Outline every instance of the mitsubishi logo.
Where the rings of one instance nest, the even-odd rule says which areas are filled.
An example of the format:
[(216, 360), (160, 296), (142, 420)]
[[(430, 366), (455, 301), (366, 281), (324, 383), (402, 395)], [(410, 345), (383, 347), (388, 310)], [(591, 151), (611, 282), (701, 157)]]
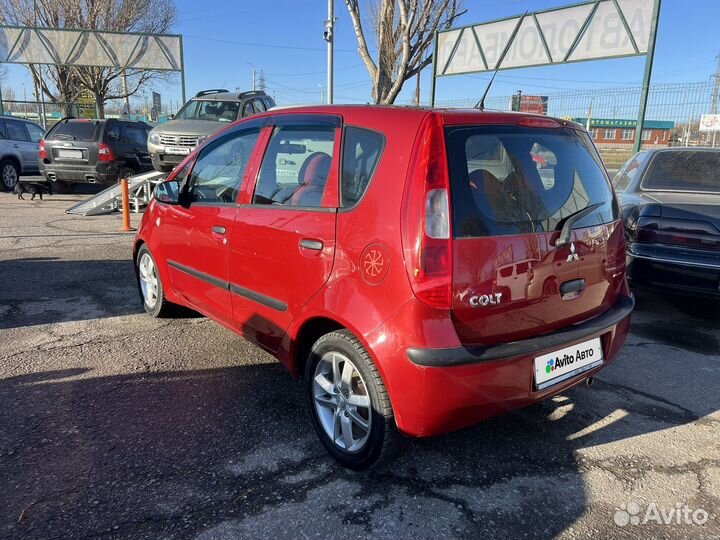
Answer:
[(567, 258), (566, 261), (567, 262), (579, 261), (579, 257), (576, 251), (575, 245), (572, 241), (570, 244), (570, 253)]

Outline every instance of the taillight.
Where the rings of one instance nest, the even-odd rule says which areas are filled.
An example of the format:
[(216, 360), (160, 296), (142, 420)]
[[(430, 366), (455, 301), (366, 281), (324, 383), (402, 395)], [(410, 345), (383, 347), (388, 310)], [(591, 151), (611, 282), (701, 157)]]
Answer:
[(636, 238), (638, 242), (683, 246), (701, 248), (716, 248), (720, 246), (720, 237), (716, 228), (709, 222), (655, 217), (640, 217), (637, 221)]
[(41, 139), (39, 143), (39, 159), (44, 161), (47, 157), (46, 147), (44, 139)]
[(403, 245), (406, 267), (411, 285), (417, 298), (429, 305), (449, 309), (452, 303), (452, 234), (450, 218), (451, 202), (447, 159), (442, 121), (439, 115), (431, 113), (423, 124), (411, 159), (404, 206)]
[(98, 157), (99, 161), (107, 162), (116, 160), (115, 156), (110, 148), (107, 144), (103, 143), (98, 143)]
[(560, 124), (556, 121), (548, 118), (524, 117), (519, 119), (517, 123), (522, 126), (528, 127), (543, 128), (559, 128)]

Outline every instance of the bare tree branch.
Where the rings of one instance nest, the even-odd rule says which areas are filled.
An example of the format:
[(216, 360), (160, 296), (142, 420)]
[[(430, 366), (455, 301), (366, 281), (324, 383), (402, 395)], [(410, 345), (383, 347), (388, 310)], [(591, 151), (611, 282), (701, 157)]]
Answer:
[[(32, 27), (75, 28), (122, 32), (165, 33), (176, 23), (177, 11), (174, 0), (1, 0), (0, 5), (0, 23)], [(83, 89), (91, 92), (95, 97), (101, 117), (104, 117), (104, 103), (109, 100), (120, 99), (134, 95), (145, 85), (154, 80), (164, 82), (168, 77), (167, 72), (128, 70), (129, 88), (127, 94), (119, 83), (123, 69), (113, 68), (59, 66), (48, 67), (41, 78), (36, 67), (29, 66), (33, 79), (51, 101), (58, 103), (67, 103), (75, 101)]]
[(372, 97), (376, 103), (389, 104), (393, 103), (401, 91), (405, 81), (414, 76), (432, 61), (432, 55), (428, 53), (437, 30), (450, 27), (466, 11), (460, 11), (462, 0), (365, 0), (372, 18), (375, 41), (378, 51), (375, 60), (369, 52), (365, 31), (362, 25), (361, 0), (346, 0), (346, 5), (350, 14), (358, 43), (358, 51), (369, 72), (373, 85)]

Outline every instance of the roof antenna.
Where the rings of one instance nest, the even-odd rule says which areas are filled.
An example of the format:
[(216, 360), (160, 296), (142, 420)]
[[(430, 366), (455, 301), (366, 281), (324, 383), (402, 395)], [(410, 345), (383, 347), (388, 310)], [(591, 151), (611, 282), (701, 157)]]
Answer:
[(519, 20), (508, 41), (496, 65), (495, 69), (491, 78), (480, 100), (476, 103), (475, 107), (482, 111), (485, 107), (485, 100), (504, 59), (508, 52), (510, 47), (520, 28), (524, 19), (528, 15), (528, 11), (526, 11)]

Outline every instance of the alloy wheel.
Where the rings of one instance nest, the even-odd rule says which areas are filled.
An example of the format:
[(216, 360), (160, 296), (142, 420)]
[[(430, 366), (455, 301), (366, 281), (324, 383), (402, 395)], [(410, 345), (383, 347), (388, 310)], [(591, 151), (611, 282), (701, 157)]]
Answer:
[(2, 170), (2, 180), (4, 185), (7, 190), (12, 190), (15, 186), (18, 180), (18, 174), (17, 170), (13, 164), (6, 163)]
[(313, 383), (313, 391), (315, 410), (326, 435), (340, 449), (346, 452), (353, 453), (361, 451), (368, 442), (372, 419), (371, 401), (366, 384), (356, 366), (344, 354), (331, 350), (323, 355), (316, 366)]
[(150, 309), (154, 308), (158, 300), (158, 278), (156, 266), (151, 256), (147, 253), (143, 253), (141, 257), (138, 265), (140, 285), (143, 298), (146, 304)]

